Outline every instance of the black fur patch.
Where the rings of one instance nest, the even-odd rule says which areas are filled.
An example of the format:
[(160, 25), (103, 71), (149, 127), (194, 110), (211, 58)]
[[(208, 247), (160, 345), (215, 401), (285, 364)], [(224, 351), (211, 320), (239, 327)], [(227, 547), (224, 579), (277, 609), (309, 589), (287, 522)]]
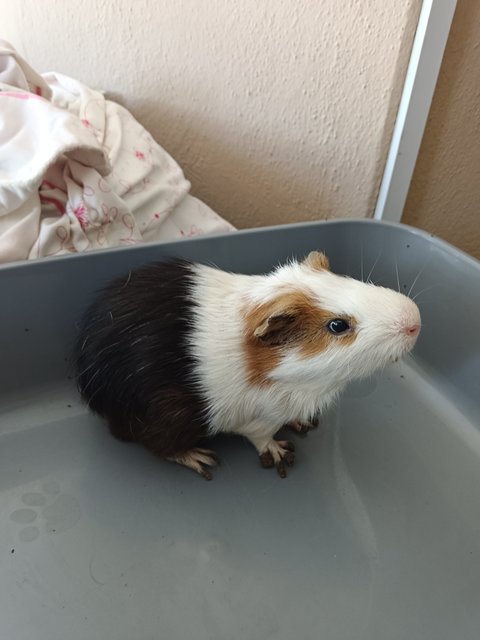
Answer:
[(139, 442), (157, 454), (166, 457), (181, 454), (196, 445), (207, 429), (204, 404), (192, 378), (195, 362), (188, 345), (187, 339), (195, 318), (195, 305), (190, 294), (193, 278), (190, 262), (175, 259), (167, 262), (151, 264), (134, 271), (108, 285), (86, 312), (83, 318), (75, 350), (78, 387), (84, 399), (92, 410), (107, 420), (112, 434), (122, 440)]

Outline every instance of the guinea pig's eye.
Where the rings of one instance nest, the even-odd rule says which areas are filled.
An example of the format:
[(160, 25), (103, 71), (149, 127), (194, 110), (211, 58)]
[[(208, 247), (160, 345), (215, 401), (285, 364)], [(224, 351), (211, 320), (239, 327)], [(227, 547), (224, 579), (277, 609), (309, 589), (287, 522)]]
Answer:
[(350, 326), (346, 320), (340, 319), (333, 319), (328, 323), (327, 327), (330, 332), (334, 334), (340, 334), (345, 332), (349, 330)]

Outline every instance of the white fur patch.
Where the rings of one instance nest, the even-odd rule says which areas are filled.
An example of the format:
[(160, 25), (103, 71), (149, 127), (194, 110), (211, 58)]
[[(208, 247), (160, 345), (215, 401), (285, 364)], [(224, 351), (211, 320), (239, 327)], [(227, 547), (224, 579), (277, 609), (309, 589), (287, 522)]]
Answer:
[[(198, 308), (191, 338), (191, 346), (198, 363), (194, 376), (207, 400), (212, 433), (225, 432), (242, 432), (252, 440), (272, 436), (283, 424), (294, 420), (307, 421), (329, 404), (350, 380), (368, 375), (412, 348), (416, 338), (405, 335), (405, 327), (420, 324), (420, 315), (414, 302), (399, 293), (323, 271), (313, 270), (304, 264), (294, 263), (282, 267), (265, 276), (248, 276), (231, 274), (200, 265), (195, 266), (192, 293)], [(351, 344), (338, 346), (333, 341), (326, 350), (308, 358), (294, 349), (286, 348), (277, 366), (270, 372), (268, 385), (257, 385), (249, 383), (244, 351), (245, 335), (244, 316), (245, 302), (261, 304), (273, 299), (286, 289), (306, 292), (319, 307), (339, 317), (350, 316), (356, 319), (356, 338)]]

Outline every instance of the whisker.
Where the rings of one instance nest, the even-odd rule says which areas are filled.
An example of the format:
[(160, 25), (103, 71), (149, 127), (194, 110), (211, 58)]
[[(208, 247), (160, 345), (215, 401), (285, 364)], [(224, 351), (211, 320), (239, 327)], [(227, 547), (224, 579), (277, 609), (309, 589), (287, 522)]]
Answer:
[(415, 295), (412, 299), (414, 302), (416, 299), (416, 298), (427, 291), (428, 291), (437, 286), (440, 286), (440, 283), (437, 283), (423, 289)]
[(411, 293), (414, 287), (420, 276), (423, 272), (430, 261), (431, 260), (428, 260), (421, 269), (414, 280), (407, 294), (407, 297), (410, 297), (410, 293)]
[(395, 259), (395, 264), (397, 283), (397, 290), (400, 294), (400, 281), (399, 277), (398, 264), (397, 259)]
[(362, 242), (360, 250), (361, 256), (361, 281), (364, 282), (364, 270), (363, 251), (363, 244)]
[(372, 275), (375, 268), (381, 256), (382, 251), (380, 251), (377, 258), (374, 263), (367, 277), (367, 282), (371, 281), (370, 280), (371, 275)]

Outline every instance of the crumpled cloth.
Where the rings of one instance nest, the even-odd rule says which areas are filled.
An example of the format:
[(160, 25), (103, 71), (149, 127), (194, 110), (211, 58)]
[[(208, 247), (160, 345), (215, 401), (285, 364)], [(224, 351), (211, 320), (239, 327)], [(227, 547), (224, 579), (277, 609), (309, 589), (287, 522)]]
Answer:
[[(7, 42), (0, 40), (0, 263), (147, 242), (172, 240), (204, 233), (212, 234), (233, 230), (232, 226), (202, 202), (188, 195), (190, 186), (179, 166), (125, 108), (105, 98), (103, 94), (69, 77), (57, 73), (37, 74)], [(185, 206), (190, 199), (194, 206)]]

